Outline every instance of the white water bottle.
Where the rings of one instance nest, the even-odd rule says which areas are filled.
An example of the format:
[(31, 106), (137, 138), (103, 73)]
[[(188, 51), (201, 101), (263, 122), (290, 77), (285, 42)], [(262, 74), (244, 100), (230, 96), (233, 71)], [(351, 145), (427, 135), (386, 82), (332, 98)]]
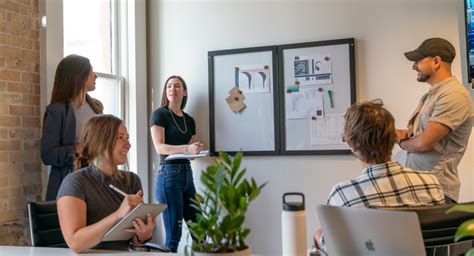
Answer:
[[(289, 192), (283, 194), (283, 200), (282, 223), (282, 256), (303, 256), (307, 255), (306, 223), (305, 201), (303, 193), (295, 192)], [(287, 196), (301, 196), (301, 201), (294, 202), (290, 202), (286, 201)]]

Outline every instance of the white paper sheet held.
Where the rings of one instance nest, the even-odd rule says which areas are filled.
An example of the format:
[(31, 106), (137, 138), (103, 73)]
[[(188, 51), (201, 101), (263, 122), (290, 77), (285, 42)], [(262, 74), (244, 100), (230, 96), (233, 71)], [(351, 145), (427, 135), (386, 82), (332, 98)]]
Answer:
[(207, 156), (209, 153), (209, 151), (207, 150), (203, 151), (201, 151), (197, 154), (177, 154), (169, 155), (169, 156), (164, 159), (166, 160), (182, 159), (197, 158), (198, 158)]

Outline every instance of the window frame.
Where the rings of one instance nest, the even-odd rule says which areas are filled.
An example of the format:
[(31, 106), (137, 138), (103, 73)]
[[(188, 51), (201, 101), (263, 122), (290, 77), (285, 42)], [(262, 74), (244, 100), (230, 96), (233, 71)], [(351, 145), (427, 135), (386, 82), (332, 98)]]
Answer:
[[(129, 169), (138, 174), (142, 182), (145, 202), (149, 200), (153, 194), (150, 188), (148, 155), (148, 105), (146, 39), (146, 0), (114, 0), (116, 7), (110, 17), (119, 24), (111, 28), (116, 32), (116, 39), (112, 39), (114, 43), (111, 47), (116, 47), (116, 63), (112, 65), (116, 67), (117, 75), (123, 77), (123, 90), (122, 97), (124, 121), (129, 131), (132, 147), (129, 153)], [(59, 62), (63, 57), (63, 1), (39, 0), (39, 15), (47, 18), (46, 26), (40, 27), (40, 105), (41, 111), (43, 114), (50, 101), (56, 67)], [(43, 166), (43, 196), (45, 193), (48, 173), (47, 168)]]

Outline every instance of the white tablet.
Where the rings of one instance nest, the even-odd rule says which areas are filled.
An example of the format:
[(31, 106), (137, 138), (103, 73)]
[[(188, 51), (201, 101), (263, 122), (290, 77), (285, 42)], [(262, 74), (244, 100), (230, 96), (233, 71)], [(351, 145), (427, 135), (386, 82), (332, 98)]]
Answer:
[(153, 218), (155, 218), (168, 206), (165, 204), (140, 204), (133, 209), (123, 218), (117, 223), (106, 233), (102, 239), (102, 241), (119, 241), (128, 240), (132, 238), (134, 234), (132, 233), (123, 231), (124, 229), (133, 227), (132, 221), (137, 218), (139, 218), (146, 222), (148, 213), (152, 214)]

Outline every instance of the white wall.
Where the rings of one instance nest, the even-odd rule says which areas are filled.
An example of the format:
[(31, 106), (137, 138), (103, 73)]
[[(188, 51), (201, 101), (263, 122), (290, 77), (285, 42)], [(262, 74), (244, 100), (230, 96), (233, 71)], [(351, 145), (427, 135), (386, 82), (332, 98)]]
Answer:
[[(150, 92), (149, 114), (159, 103), (163, 81), (171, 74), (181, 74), (188, 83), (189, 98), (186, 110), (197, 120), (197, 131), (201, 141), (209, 141), (208, 86), (207, 52), (213, 50), (239, 48), (355, 37), (356, 41), (357, 100), (381, 98), (396, 118), (398, 127), (403, 127), (428, 86), (417, 82), (415, 72), (411, 70), (411, 63), (405, 59), (402, 53), (415, 48), (426, 38), (437, 36), (449, 39), (457, 48), (458, 54), (453, 66), (454, 74), (460, 78), (465, 66), (461, 67), (461, 59), (465, 56), (462, 11), (462, 1), (444, 0), (329, 0), (285, 1), (245, 0), (241, 1), (209, 0), (180, 1), (176, 0), (160, 1), (148, 1), (147, 11), (148, 41), (148, 84)], [(313, 229), (319, 226), (315, 206), (324, 202), (333, 184), (357, 176), (360, 172), (360, 166), (353, 156), (276, 156), (272, 157), (246, 157), (244, 163), (250, 174), (259, 182), (269, 181), (262, 194), (250, 208), (246, 224), (252, 229), (249, 241), (254, 253), (263, 253), (267, 255), (281, 255), (281, 242), (280, 221), (282, 193), (289, 191), (302, 191), (307, 197), (308, 231), (308, 242)], [(474, 151), (474, 136), (471, 136), (470, 146), (460, 166), (461, 177), (463, 184), (461, 190), (461, 201), (474, 200), (474, 189), (468, 184), (473, 181)], [(193, 164), (196, 182), (200, 172), (209, 162), (196, 159)], [(154, 150), (150, 150), (155, 165), (157, 160)]]

